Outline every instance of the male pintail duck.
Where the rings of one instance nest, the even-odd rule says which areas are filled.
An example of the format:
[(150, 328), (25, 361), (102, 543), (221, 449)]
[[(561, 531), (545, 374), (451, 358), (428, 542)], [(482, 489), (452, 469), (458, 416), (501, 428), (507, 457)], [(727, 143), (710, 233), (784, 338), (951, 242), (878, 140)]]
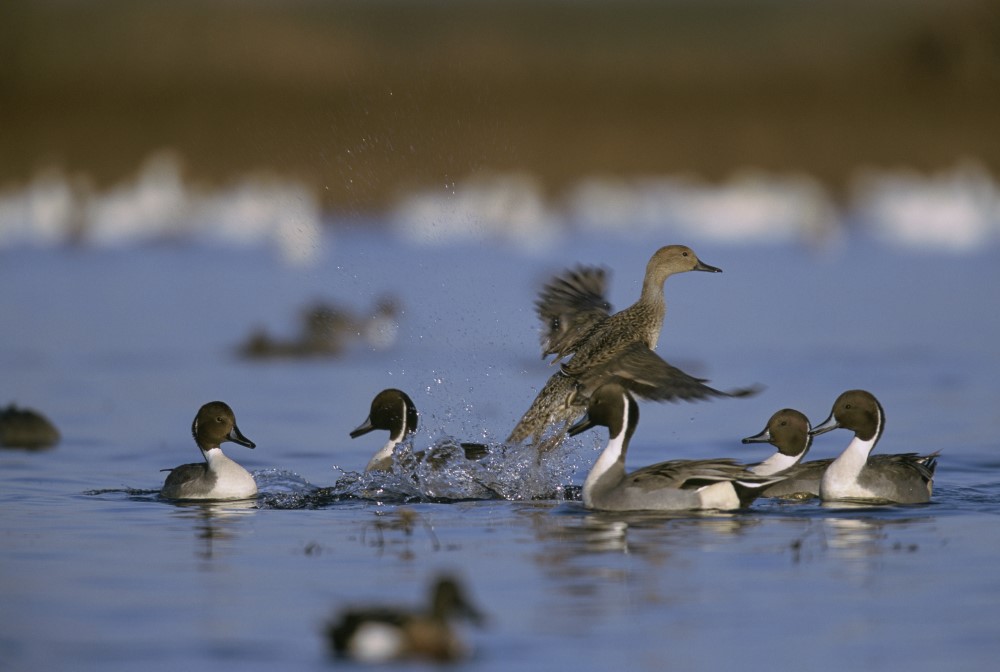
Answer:
[(625, 462), (629, 441), (637, 426), (639, 415), (638, 406), (632, 394), (619, 383), (609, 383), (602, 386), (590, 397), (585, 417), (567, 430), (572, 437), (596, 425), (609, 427), (609, 442), (586, 478), (581, 495), (586, 508), (613, 511), (651, 510), (670, 511), (709, 509), (730, 510), (746, 507), (758, 496), (763, 488), (778, 481), (781, 477), (761, 476), (751, 473), (731, 459), (675, 460), (652, 465), (626, 474)]
[(833, 460), (829, 459), (801, 462), (811, 446), (812, 438), (810, 434), (811, 427), (808, 418), (798, 410), (786, 408), (774, 413), (761, 433), (742, 439), (742, 443), (769, 443), (777, 448), (776, 452), (762, 462), (746, 467), (753, 473), (764, 476), (780, 474), (785, 479), (761, 490), (761, 497), (776, 497), (792, 499), (806, 499), (819, 496), (819, 485), (824, 471)]
[[(378, 393), (372, 401), (369, 414), (365, 421), (350, 433), (350, 438), (356, 438), (375, 430), (389, 430), (389, 440), (371, 459), (366, 467), (365, 471), (391, 471), (393, 449), (417, 430), (419, 417), (416, 407), (411, 398), (401, 390), (390, 388)], [(486, 455), (487, 449), (483, 444), (463, 443), (461, 445), (467, 459), (479, 459)], [(422, 460), (427, 451), (420, 451), (414, 455), (418, 460)]]
[(830, 416), (822, 423), (811, 430), (810, 435), (815, 436), (840, 428), (850, 429), (855, 434), (845, 451), (830, 464), (823, 474), (820, 485), (820, 497), (825, 501), (848, 500), (910, 504), (928, 502), (931, 496), (938, 452), (922, 456), (915, 453), (885, 455), (876, 460), (869, 455), (882, 435), (885, 419), (883, 408), (872, 393), (862, 390), (850, 390), (841, 394), (834, 403)]
[(548, 381), (507, 439), (507, 443), (519, 443), (531, 436), (536, 444), (550, 425), (564, 425), (552, 442), (553, 447), (561, 438), (567, 425), (581, 413), (586, 400), (603, 382), (618, 381), (639, 397), (657, 401), (696, 400), (711, 397), (740, 397), (756, 392), (755, 387), (725, 392), (707, 386), (705, 380), (693, 377), (667, 363), (654, 352), (665, 316), (664, 282), (671, 275), (688, 271), (721, 272), (719, 268), (703, 263), (689, 247), (678, 245), (661, 247), (648, 262), (639, 301), (614, 315), (604, 296), (605, 274), (602, 269), (580, 268), (553, 279), (543, 290), (536, 304), (537, 313), (543, 325), (542, 344), (543, 356), (556, 355), (554, 362), (570, 357)]
[(202, 406), (192, 424), (192, 434), (205, 460), (201, 463), (184, 464), (170, 470), (161, 490), (162, 497), (181, 500), (230, 500), (251, 498), (257, 494), (257, 486), (249, 472), (224, 454), (220, 446), (222, 442), (230, 441), (249, 448), (255, 448), (255, 444), (242, 434), (236, 424), (234, 413), (228, 405), (220, 401), (213, 401)]
[(51, 421), (38, 411), (28, 408), (19, 408), (11, 403), (8, 407), (0, 409), (0, 446), (30, 449), (42, 449), (51, 447), (60, 441), (60, 434)]
[(471, 604), (456, 580), (449, 577), (441, 577), (433, 584), (429, 608), (423, 611), (416, 611), (383, 607), (352, 609), (345, 612), (327, 625), (326, 633), (329, 644), (337, 656), (367, 663), (382, 663), (390, 661), (411, 659), (447, 662), (460, 659), (468, 655), (469, 651), (451, 627), (451, 620), (462, 617), (477, 625), (483, 621), (483, 617)]

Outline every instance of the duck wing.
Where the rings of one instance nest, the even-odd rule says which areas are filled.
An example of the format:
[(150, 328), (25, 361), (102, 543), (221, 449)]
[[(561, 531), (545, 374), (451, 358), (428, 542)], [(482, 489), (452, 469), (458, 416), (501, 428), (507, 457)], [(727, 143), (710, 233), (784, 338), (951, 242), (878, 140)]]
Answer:
[(573, 353), (584, 336), (611, 314), (611, 306), (605, 296), (608, 272), (602, 267), (579, 266), (555, 277), (542, 289), (536, 302), (536, 312), (542, 324), (541, 342), (543, 358), (555, 354), (557, 361)]
[(687, 489), (696, 489), (717, 482), (738, 480), (749, 483), (774, 481), (775, 477), (761, 477), (747, 471), (744, 466), (729, 458), (698, 460), (671, 460), (644, 467), (629, 474), (625, 479), (629, 486), (649, 490), (664, 488)]
[(923, 456), (916, 453), (884, 454), (871, 455), (868, 461), (869, 466), (894, 475), (902, 476), (908, 473), (916, 473), (925, 481), (931, 481), (935, 472), (939, 451)]
[(182, 499), (187, 497), (191, 494), (188, 489), (192, 484), (204, 478), (210, 473), (207, 464), (202, 462), (184, 464), (174, 468), (160, 470), (169, 472), (161, 489), (163, 496), (175, 499)]
[(711, 397), (746, 397), (757, 393), (762, 389), (756, 386), (726, 391), (722, 391), (709, 386), (706, 379), (694, 377), (668, 363), (642, 343), (632, 343), (608, 361), (599, 366), (585, 370), (576, 377), (586, 397), (600, 385), (615, 379), (636, 395), (646, 399), (657, 401), (699, 400)]

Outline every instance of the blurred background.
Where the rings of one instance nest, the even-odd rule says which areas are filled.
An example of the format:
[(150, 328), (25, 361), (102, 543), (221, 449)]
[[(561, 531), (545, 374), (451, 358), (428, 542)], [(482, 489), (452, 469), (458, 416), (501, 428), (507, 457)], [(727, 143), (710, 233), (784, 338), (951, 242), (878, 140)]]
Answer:
[[(581, 197), (581, 186), (678, 175), (704, 186), (724, 185), (751, 170), (822, 190), (824, 204), (853, 208), (873, 170), (933, 180), (987, 185), (986, 211), (997, 206), (993, 176), (1000, 164), (1000, 4), (987, 0), (833, 0), (829, 2), (770, 0), (565, 1), (561, 0), (181, 0), (167, 3), (142, 0), (34, 0), (7, 2), (0, 11), (0, 171), (0, 213), (6, 233), (69, 227), (78, 237), (93, 196), (153, 174), (180, 189), (224, 190), (249, 178), (295, 186), (315, 213), (357, 216), (391, 212), (417, 193), (454, 198), (461, 186), (505, 176), (490, 194), (516, 192), (569, 215), (592, 207), (594, 190)], [(24, 189), (56, 184), (65, 201), (59, 224), (26, 212)]]

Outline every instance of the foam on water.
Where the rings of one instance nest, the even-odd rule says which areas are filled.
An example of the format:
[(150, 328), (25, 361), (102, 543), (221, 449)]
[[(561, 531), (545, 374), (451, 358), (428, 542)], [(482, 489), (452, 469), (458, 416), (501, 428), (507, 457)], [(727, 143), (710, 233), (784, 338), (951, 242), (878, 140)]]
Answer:
[(462, 445), (450, 436), (435, 441), (429, 448), (415, 449), (411, 442), (402, 443), (394, 450), (391, 471), (343, 472), (332, 487), (320, 489), (316, 494), (319, 499), (332, 502), (348, 499), (362, 499), (388, 503), (436, 502), (494, 499), (515, 500), (544, 499), (567, 499), (575, 490), (569, 486), (570, 479), (579, 466), (572, 446), (568, 444), (547, 452), (541, 460), (533, 446), (508, 446), (498, 443), (485, 446), (488, 452), (481, 459), (466, 459)]

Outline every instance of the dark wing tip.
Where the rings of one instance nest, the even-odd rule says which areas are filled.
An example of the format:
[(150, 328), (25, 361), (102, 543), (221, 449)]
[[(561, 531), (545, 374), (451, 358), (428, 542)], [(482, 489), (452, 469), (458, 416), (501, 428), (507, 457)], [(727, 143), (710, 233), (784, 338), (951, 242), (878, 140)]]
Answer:
[(765, 386), (759, 384), (755, 384), (748, 387), (739, 388), (721, 393), (725, 396), (733, 398), (744, 398), (754, 396), (760, 393), (766, 389)]

